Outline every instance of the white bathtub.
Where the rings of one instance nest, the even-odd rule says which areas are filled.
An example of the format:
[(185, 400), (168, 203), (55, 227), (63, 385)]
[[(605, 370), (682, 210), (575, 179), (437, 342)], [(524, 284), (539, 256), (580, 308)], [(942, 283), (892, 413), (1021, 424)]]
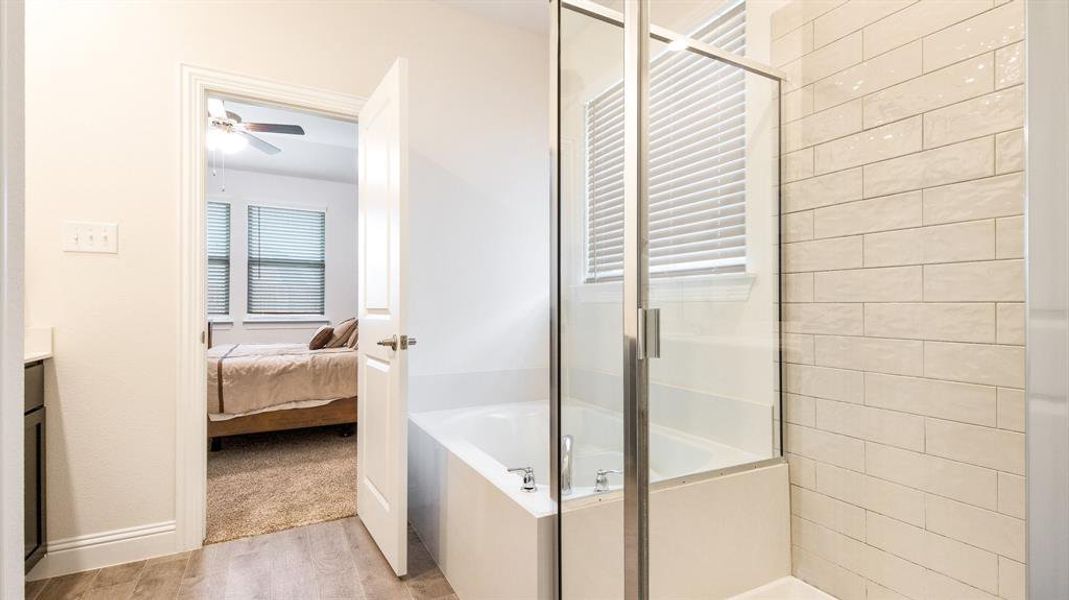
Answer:
[[(410, 520), (460, 597), (466, 600), (498, 598), (550, 598), (554, 505), (549, 496), (549, 425), (548, 402), (512, 403), (411, 414), (409, 437), (409, 486)], [(670, 519), (684, 518), (688, 510), (720, 511), (733, 522), (702, 535), (694, 535), (691, 547), (667, 544), (701, 563), (720, 553), (732, 568), (712, 586), (693, 591), (664, 587), (663, 592), (678, 597), (718, 598), (749, 589), (789, 573), (789, 511), (785, 464), (710, 479), (708, 473), (763, 458), (734, 448), (661, 427), (650, 426), (651, 484), (651, 516), (665, 532), (679, 529)], [(616, 567), (622, 563), (622, 538), (619, 534), (620, 491), (592, 494), (597, 469), (622, 469), (622, 424), (617, 413), (569, 400), (562, 415), (562, 431), (573, 436), (573, 490), (565, 499), (565, 516), (562, 524), (565, 591), (567, 598), (618, 597)], [(731, 558), (740, 545), (759, 549), (764, 563), (739, 569)], [(522, 492), (520, 476), (506, 472), (509, 467), (533, 467), (538, 490)], [(619, 476), (610, 479), (610, 489), (620, 490)], [(723, 506), (725, 498), (744, 499), (733, 506)], [(694, 561), (671, 559), (675, 565), (687, 566)], [(590, 540), (596, 538), (598, 552), (592, 554)], [(656, 545), (651, 548), (651, 560), (659, 555)], [(723, 552), (700, 545), (715, 543)]]

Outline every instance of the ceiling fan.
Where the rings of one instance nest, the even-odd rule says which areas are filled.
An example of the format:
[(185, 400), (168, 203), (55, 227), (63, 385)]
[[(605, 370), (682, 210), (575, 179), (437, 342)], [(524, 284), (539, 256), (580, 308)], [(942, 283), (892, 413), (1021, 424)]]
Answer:
[(245, 123), (238, 114), (226, 110), (222, 99), (208, 98), (207, 103), (209, 115), (208, 146), (212, 149), (218, 149), (228, 154), (236, 152), (249, 145), (269, 155), (278, 154), (282, 149), (252, 134), (254, 133), (274, 133), (296, 135), (304, 135), (305, 131), (298, 125), (259, 123)]

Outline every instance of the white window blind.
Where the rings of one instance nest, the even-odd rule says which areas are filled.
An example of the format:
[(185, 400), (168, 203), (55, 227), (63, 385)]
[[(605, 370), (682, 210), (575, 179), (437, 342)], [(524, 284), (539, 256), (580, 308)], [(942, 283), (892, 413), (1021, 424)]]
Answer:
[(248, 313), (271, 315), (313, 314), (320, 315), (324, 313), (325, 280), (325, 213), (320, 211), (250, 205), (248, 209)]
[[(745, 72), (740, 68), (688, 52), (666, 51), (651, 61), (649, 120), (649, 260), (651, 277), (737, 271), (745, 270)], [(587, 281), (619, 279), (623, 273), (623, 83), (619, 82), (586, 104), (587, 196)], [(740, 0), (693, 34), (692, 38), (734, 54), (745, 54), (745, 3)]]
[(218, 316), (229, 315), (230, 277), (230, 204), (221, 202), (207, 202), (207, 250), (208, 260), (207, 283), (207, 309), (209, 315)]

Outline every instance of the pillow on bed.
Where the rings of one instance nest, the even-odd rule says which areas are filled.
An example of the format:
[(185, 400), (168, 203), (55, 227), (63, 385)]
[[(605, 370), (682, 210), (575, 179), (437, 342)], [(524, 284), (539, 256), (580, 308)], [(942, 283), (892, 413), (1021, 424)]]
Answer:
[(325, 346), (327, 348), (337, 348), (345, 345), (353, 331), (355, 330), (357, 323), (355, 318), (351, 318), (341, 322), (334, 327), (332, 336)]
[(333, 327), (329, 325), (325, 325), (318, 328), (310, 341), (308, 346), (310, 350), (317, 350), (323, 348), (332, 339), (334, 331)]
[(351, 349), (356, 349), (358, 345), (358, 323), (356, 328), (354, 327), (351, 335), (345, 345)]

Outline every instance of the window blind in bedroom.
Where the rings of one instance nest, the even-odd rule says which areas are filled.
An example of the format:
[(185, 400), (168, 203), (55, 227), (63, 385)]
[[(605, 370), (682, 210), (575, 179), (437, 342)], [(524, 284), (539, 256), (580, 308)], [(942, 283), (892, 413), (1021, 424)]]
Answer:
[(207, 311), (210, 316), (229, 316), (230, 277), (230, 204), (222, 202), (207, 202), (207, 251), (208, 259), (207, 282)]
[(248, 313), (267, 315), (291, 314), (314, 315), (324, 314), (325, 280), (325, 211), (250, 205), (248, 209)]
[[(745, 72), (740, 68), (688, 52), (665, 51), (650, 62), (649, 150), (649, 261), (651, 277), (737, 271), (745, 269)], [(621, 279), (623, 266), (623, 191), (624, 150), (623, 83), (619, 82), (586, 103), (586, 281)], [(745, 2), (738, 0), (690, 36), (695, 39), (733, 54), (745, 54)]]

